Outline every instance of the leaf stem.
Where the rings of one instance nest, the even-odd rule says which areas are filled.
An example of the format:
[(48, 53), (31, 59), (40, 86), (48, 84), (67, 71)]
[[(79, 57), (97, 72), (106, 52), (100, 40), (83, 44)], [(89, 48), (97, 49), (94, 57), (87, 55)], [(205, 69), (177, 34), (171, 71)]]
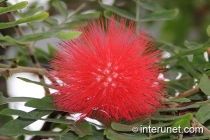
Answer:
[[(47, 70), (43, 68), (37, 68), (23, 67), (17, 66), (19, 67), (14, 68), (0, 68), (0, 74), (8, 76), (10, 76), (17, 73), (23, 73), (21, 72), (31, 73), (43, 75), (47, 75)], [(1, 64), (0, 66), (1, 67)]]
[(136, 30), (137, 36), (139, 34), (138, 29), (139, 31), (139, 27), (140, 13), (140, 8), (139, 4), (137, 4), (140, 3), (140, 0), (137, 1), (139, 2), (137, 3), (136, 4)]
[[(152, 133), (149, 133), (149, 137), (148, 140), (152, 140)], [(152, 126), (151, 119), (149, 119), (149, 126)]]

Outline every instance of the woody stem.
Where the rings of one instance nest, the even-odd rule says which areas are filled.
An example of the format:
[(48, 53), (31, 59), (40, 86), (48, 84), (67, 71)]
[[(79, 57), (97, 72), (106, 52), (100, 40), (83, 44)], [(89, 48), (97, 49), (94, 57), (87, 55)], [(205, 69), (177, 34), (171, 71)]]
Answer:
[(189, 96), (194, 94), (198, 92), (199, 92), (200, 88), (198, 85), (197, 87), (196, 87), (193, 89), (191, 89), (182, 93), (181, 93), (177, 96), (172, 98), (171, 100), (177, 99)]

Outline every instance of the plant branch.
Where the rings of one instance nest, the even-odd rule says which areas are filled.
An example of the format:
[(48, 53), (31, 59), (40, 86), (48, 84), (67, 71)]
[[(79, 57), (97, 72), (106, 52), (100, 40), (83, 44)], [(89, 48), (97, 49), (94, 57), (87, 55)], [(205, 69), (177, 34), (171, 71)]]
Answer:
[[(41, 67), (38, 62), (34, 55), (32, 48), (30, 46), (26, 46), (26, 50), (28, 54), (29, 55), (34, 67), (38, 68), (42, 68)], [(23, 33), (20, 27), (18, 25), (14, 27), (15, 29), (15, 30), (19, 36), (23, 36)], [(7, 15), (10, 21), (15, 21), (15, 18), (12, 12), (8, 12)], [(38, 76), (41, 82), (44, 83), (45, 83), (44, 76), (40, 74), (38, 74)], [(45, 94), (47, 95), (51, 94), (50, 93), (49, 89), (45, 87), (44, 86)], [(6, 4), (5, 2), (5, 6), (8, 6), (7, 2)]]
[(197, 119), (193, 117), (191, 121), (191, 126), (195, 128), (195, 129), (198, 128), (203, 128), (203, 135), (210, 135), (210, 130), (201, 124)]
[(42, 75), (47, 75), (47, 70), (43, 68), (37, 68), (23, 67), (17, 66), (19, 67), (13, 68), (0, 68), (0, 74), (8, 76), (10, 76), (17, 73), (23, 73), (21, 72), (32, 73)]
[[(78, 7), (71, 15), (64, 19), (64, 21), (63, 21), (58, 25), (61, 25), (68, 21), (70, 18), (80, 12), (86, 5), (84, 2), (83, 4)], [(51, 131), (52, 129), (52, 123), (50, 122), (45, 122), (40, 130), (41, 131)], [(55, 118), (61, 113), (57, 112), (54, 112), (47, 117), (48, 118)], [(43, 139), (46, 137), (40, 136), (35, 136), (30, 139), (31, 140), (38, 140)], [(57, 83), (56, 79), (55, 79), (52, 77), (48, 77), (53, 83)], [(63, 116), (64, 116), (68, 113), (62, 113), (64, 114), (60, 114)], [(53, 30), (52, 28), (48, 30)]]
[(12, 140), (12, 138), (5, 136), (0, 136), (0, 140)]
[(200, 88), (198, 85), (197, 87), (196, 87), (193, 89), (191, 89), (182, 93), (181, 93), (177, 96), (172, 98), (171, 100), (177, 99), (189, 96), (194, 94), (198, 92), (199, 92)]

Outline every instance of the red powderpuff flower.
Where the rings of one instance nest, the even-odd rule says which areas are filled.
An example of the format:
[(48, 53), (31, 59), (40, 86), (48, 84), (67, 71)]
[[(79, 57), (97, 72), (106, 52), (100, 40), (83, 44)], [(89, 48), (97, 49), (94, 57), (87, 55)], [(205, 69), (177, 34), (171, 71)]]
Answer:
[(121, 18), (120, 23), (117, 23), (112, 16), (111, 20), (107, 21), (105, 27), (102, 21), (95, 22), (95, 20), (85, 28), (79, 29), (84, 33), (78, 38), (73, 40), (61, 42), (60, 44), (60, 48), (56, 53), (52, 61), (51, 66), (56, 70), (51, 72), (52, 76), (57, 78), (60, 82), (55, 87), (58, 91), (53, 97), (54, 102), (58, 109), (65, 110), (71, 113), (81, 113), (80, 118), (88, 117), (95, 118), (103, 122), (107, 122), (124, 120), (131, 121), (135, 119), (141, 119), (148, 117), (156, 112), (156, 109), (162, 107), (160, 103), (161, 96), (160, 92), (163, 92), (164, 88), (163, 80), (158, 78), (162, 68), (157, 63), (161, 59), (159, 50), (154, 50), (154, 45), (152, 42), (150, 37), (144, 33), (140, 33), (140, 35), (136, 35), (134, 26), (132, 22), (126, 28), (126, 21)]

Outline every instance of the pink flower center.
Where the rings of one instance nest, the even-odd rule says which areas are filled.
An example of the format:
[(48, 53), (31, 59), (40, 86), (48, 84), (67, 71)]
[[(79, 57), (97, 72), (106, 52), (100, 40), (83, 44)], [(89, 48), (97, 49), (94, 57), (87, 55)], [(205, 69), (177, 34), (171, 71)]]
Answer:
[(98, 82), (102, 82), (104, 87), (106, 87), (110, 85), (113, 87), (116, 87), (116, 81), (115, 83), (116, 78), (120, 77), (119, 76), (118, 71), (117, 73), (118, 67), (114, 66), (116, 67), (112, 67), (112, 64), (110, 63), (108, 63), (106, 68), (103, 70), (102, 71), (99, 67), (98, 71), (99, 73), (95, 75), (96, 77), (96, 81)]

